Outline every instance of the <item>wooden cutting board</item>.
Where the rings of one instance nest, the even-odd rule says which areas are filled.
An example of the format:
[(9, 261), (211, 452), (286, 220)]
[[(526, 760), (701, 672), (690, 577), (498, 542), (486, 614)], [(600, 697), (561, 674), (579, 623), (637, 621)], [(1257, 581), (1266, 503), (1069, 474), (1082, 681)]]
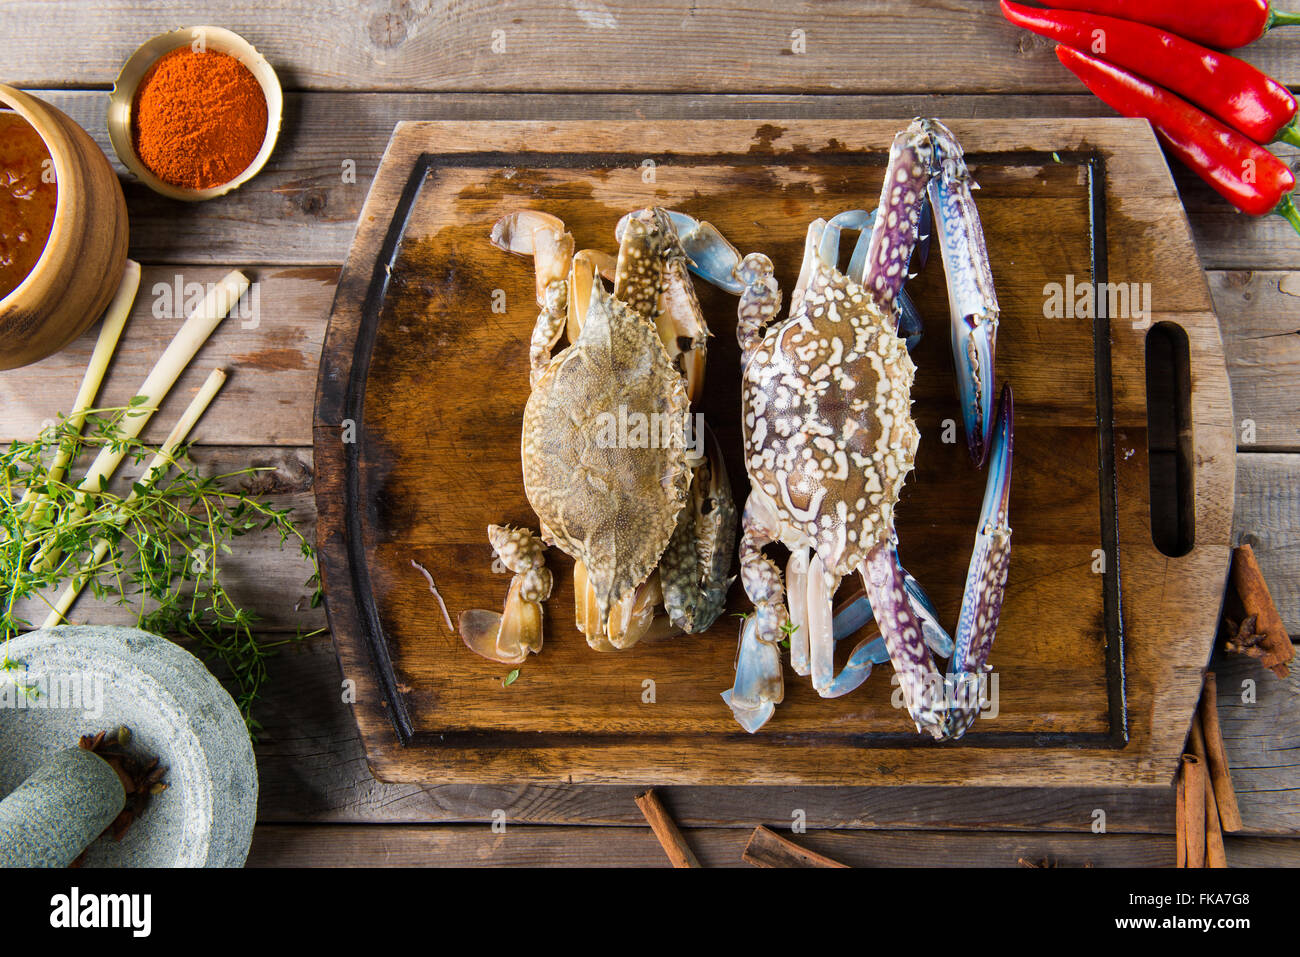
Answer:
[[(998, 705), (960, 742), (940, 746), (915, 734), (905, 712), (891, 705), (891, 669), (884, 665), (853, 695), (826, 701), (787, 669), (785, 702), (760, 734), (743, 733), (718, 695), (730, 685), (739, 622), (728, 614), (708, 632), (604, 655), (590, 650), (573, 624), (572, 561), (554, 549), (545, 646), (507, 687), (508, 668), (473, 655), (448, 628), (414, 560), (431, 571), (453, 617), (472, 606), (499, 609), (509, 578), (494, 574), (484, 526), (501, 521), (537, 527), (523, 492), (519, 458), (520, 418), (528, 393), (527, 349), (536, 311), (531, 263), (492, 248), (488, 230), (503, 212), (530, 206), (561, 216), (579, 244), (614, 250), (613, 226), (625, 211), (656, 204), (712, 221), (741, 249), (766, 251), (788, 296), (810, 220), (875, 204), (889, 145), (903, 120), (400, 123), (374, 180), (338, 290), (321, 365), (314, 426), (319, 548), (331, 625), (373, 771), (385, 780), (806, 784), (1163, 785), (1171, 780), (1213, 641), (1229, 557), (1235, 457), (1230, 393), (1217, 322), (1168, 168), (1147, 124), (1129, 120), (951, 121), (981, 188), (977, 195), (1002, 310), (997, 375), (1015, 386), (1017, 435), (1012, 497), (1013, 556), (999, 635), (990, 659), (998, 678)], [(901, 555), (951, 626), (956, 619), (985, 478), (970, 467), (962, 441), (943, 442), (944, 420), (959, 420), (948, 347), (946, 294), (938, 254), (908, 286), (931, 330), (918, 349), (914, 413), (923, 434), (916, 470), (897, 511)], [(1190, 423), (1182, 432), (1194, 548), (1174, 559), (1156, 550), (1151, 531), (1144, 322), (1051, 309), (1051, 286), (1094, 282), (1150, 284), (1151, 321), (1178, 325), (1189, 341)], [(713, 331), (704, 409), (727, 455), (737, 501), (744, 502), (734, 298), (701, 285), (700, 298)], [(740, 586), (733, 587), (730, 612), (749, 610)]]

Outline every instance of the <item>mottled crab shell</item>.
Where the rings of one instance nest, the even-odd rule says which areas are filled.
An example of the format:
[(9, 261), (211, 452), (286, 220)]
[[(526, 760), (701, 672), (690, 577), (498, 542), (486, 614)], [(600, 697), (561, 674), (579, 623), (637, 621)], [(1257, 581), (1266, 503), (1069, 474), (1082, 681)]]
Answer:
[[(541, 521), (546, 539), (586, 566), (602, 620), (607, 620), (612, 605), (649, 577), (669, 541), (686, 500), (691, 476), (682, 434), (689, 403), (682, 377), (675, 369), (653, 324), (596, 284), (579, 339), (556, 355), (538, 380), (525, 407), (522, 434), (523, 479), (528, 500)], [(611, 430), (612, 423), (629, 423), (637, 412), (662, 426), (647, 442), (621, 441)], [(634, 429), (625, 429), (625, 437), (634, 438)]]
[(746, 367), (744, 381), (746, 467), (754, 489), (766, 495), (784, 525), (806, 536), (807, 541), (786, 543), (812, 545), (830, 573), (844, 577), (855, 570), (872, 546), (887, 539), (893, 529), (893, 511), (905, 479), (912, 468), (920, 434), (910, 412), (910, 394), (915, 368), (902, 339), (895, 334), (895, 321), (862, 287), (833, 268), (818, 262), (795, 315), (769, 330)]

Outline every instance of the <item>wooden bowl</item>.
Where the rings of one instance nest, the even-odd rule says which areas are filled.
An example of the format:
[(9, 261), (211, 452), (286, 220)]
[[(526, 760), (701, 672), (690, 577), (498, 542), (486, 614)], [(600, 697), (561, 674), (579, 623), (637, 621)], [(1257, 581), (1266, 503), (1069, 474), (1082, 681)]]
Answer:
[(18, 90), (0, 84), (0, 103), (28, 121), (42, 138), (53, 162), (58, 186), (55, 216), (45, 249), (27, 277), (0, 302), (0, 371), (34, 363), (64, 348), (98, 320), (117, 289), (125, 266), (128, 244), (128, 216), (122, 190), (108, 159), (86, 132), (59, 109)]
[[(200, 26), (176, 30), (156, 36), (147, 41), (126, 61), (117, 77), (110, 97), (107, 120), (110, 141), (120, 161), (146, 186), (165, 197), (190, 202), (203, 201), (221, 196), (237, 188), (255, 176), (264, 167), (275, 147), (282, 120), (283, 94), (277, 75), (270, 64), (250, 43), (231, 31), (216, 26)], [(206, 189), (179, 187), (164, 181), (149, 170), (136, 153), (132, 131), (132, 110), (139, 85), (152, 66), (167, 53), (194, 43), (200, 38), (207, 50), (232, 55), (249, 70), (262, 88), (267, 104), (267, 130), (260, 150), (250, 165), (230, 182)]]

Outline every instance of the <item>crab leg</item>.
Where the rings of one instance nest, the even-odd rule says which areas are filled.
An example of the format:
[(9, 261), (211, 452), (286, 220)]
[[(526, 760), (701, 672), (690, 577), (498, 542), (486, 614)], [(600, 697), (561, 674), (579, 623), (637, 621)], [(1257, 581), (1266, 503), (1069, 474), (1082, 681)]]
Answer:
[(783, 700), (783, 679), (780, 657), (780, 644), (789, 620), (783, 601), (784, 589), (779, 568), (762, 553), (763, 546), (777, 540), (779, 522), (769, 506), (756, 494), (751, 491), (742, 520), (743, 531), (740, 546), (741, 578), (744, 589), (755, 609), (742, 631), (736, 669), (737, 679), (732, 689), (722, 695), (739, 722), (749, 731), (756, 731), (771, 715), (773, 706)]
[(991, 449), (991, 459), (975, 546), (970, 563), (953, 653), (948, 668), (948, 680), (953, 689), (953, 706), (948, 715), (946, 731), (950, 738), (961, 738), (979, 713), (979, 683), (988, 668), (987, 661), (999, 621), (1010, 557), (1009, 497), (1013, 446), (1013, 399), (1010, 385), (1003, 389)]
[(835, 698), (847, 694), (861, 686), (871, 674), (874, 664), (890, 660), (884, 649), (883, 639), (879, 635), (878, 630), (873, 630), (873, 633), (863, 638), (854, 649), (844, 667), (829, 685), (818, 691), (823, 698)]
[[(747, 616), (742, 625), (735, 670), (736, 678), (734, 686), (721, 694), (739, 724), (751, 734), (757, 732), (771, 717), (777, 704), (782, 700), (783, 692), (779, 679), (781, 672), (780, 646), (759, 639), (757, 618)], [(778, 675), (778, 684), (773, 693), (772, 674)]]
[(973, 463), (982, 468), (988, 456), (990, 439), (993, 428), (994, 362), (999, 313), (992, 274), (979, 216), (971, 192), (976, 187), (965, 163), (962, 149), (945, 125), (932, 119), (929, 124), (935, 145), (936, 174), (928, 186), (943, 261), (948, 291), (952, 345), (968, 447)]
[[(909, 353), (919, 344), (923, 331), (923, 324), (917, 307), (905, 289), (900, 289), (895, 302), (898, 314), (898, 335), (905, 339)], [(860, 284), (865, 283), (866, 258), (876, 214), (873, 210), (861, 232), (850, 259), (847, 275)], [(919, 260), (918, 267), (925, 263), (929, 245), (929, 233), (932, 228), (929, 202), (924, 205), (918, 228), (920, 232), (912, 262)]]
[(497, 221), (491, 233), (491, 240), (499, 249), (520, 255), (534, 257), (537, 302), (541, 308), (530, 342), (530, 383), (534, 386), (549, 362), (552, 351), (564, 331), (569, 312), (569, 275), (574, 257), (574, 238), (566, 231), (562, 221), (551, 215), (531, 210), (522, 210), (510, 214)]
[(834, 595), (841, 579), (827, 570), (820, 557), (814, 553), (809, 566), (808, 574), (807, 611), (812, 681), (815, 690), (824, 697), (834, 683), (834, 641), (832, 619), (832, 604)]
[(690, 634), (705, 630), (715, 621), (725, 607), (726, 597), (734, 578), (731, 574), (732, 559), (731, 546), (735, 539), (737, 513), (720, 447), (706, 424), (703, 431), (704, 455), (692, 478), (690, 497), (678, 520), (678, 524), (659, 564), (664, 608), (675, 627)]
[[(914, 613), (921, 622), (925, 641), (935, 655), (947, 659), (952, 655), (954, 644), (953, 639), (939, 621), (939, 615), (932, 601), (917, 580), (904, 569), (905, 593)], [(835, 616), (833, 624), (836, 643), (851, 637), (875, 619), (869, 599), (863, 595), (846, 604)], [(883, 638), (879, 638), (876, 647), (883, 656), (878, 663), (888, 660)]]
[(545, 565), (546, 545), (528, 529), (491, 525), (488, 529), (489, 540), (497, 557), (505, 567), (514, 573), (502, 613), (481, 609), (470, 609), (461, 614), (458, 627), (464, 642), (473, 652), (505, 664), (521, 664), (530, 653), (540, 653), (543, 639), (543, 602), (549, 597), (552, 587), (552, 577)]
[(742, 258), (739, 252), (713, 225), (676, 211), (668, 211), (667, 215), (674, 225), (691, 272), (723, 290), (740, 297), (736, 335), (742, 350), (742, 368), (761, 340), (767, 325), (777, 316), (783, 299), (775, 280), (771, 259), (760, 253), (750, 253)]
[(805, 547), (791, 549), (785, 572), (789, 612), (792, 627), (789, 634), (791, 666), (797, 675), (806, 676), (811, 673), (808, 619), (808, 588), (810, 548)]
[(603, 251), (587, 249), (574, 254), (569, 287), (566, 332), (569, 342), (577, 342), (591, 300), (593, 288), (600, 275), (612, 281), (616, 267), (616, 259)]
[[(896, 314), (896, 300), (907, 278), (934, 160), (935, 145), (931, 123), (918, 118), (896, 136), (892, 144), (881, 194), (865, 258), (863, 285), (881, 309)], [(942, 696), (943, 684), (924, 639), (924, 627), (907, 596), (906, 581), (891, 535), (871, 546), (858, 569), (895, 670), (906, 705), (918, 730), (941, 739), (946, 708)]]

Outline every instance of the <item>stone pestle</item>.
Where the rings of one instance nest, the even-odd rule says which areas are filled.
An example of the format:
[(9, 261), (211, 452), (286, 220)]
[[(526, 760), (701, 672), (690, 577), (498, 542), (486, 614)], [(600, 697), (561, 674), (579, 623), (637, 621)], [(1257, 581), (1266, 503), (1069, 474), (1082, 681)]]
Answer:
[(75, 747), (54, 754), (0, 803), (0, 867), (68, 867), (111, 823), (125, 807), (125, 791), (117, 774), (109, 764), (92, 752)]

